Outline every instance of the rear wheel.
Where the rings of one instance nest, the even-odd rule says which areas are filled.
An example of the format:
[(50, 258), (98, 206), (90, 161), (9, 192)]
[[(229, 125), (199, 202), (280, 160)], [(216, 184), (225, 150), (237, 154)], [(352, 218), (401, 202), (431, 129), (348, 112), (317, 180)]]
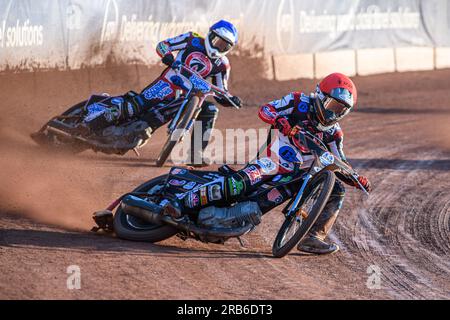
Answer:
[(330, 171), (323, 171), (314, 177), (307, 186), (295, 214), (287, 217), (280, 229), (274, 242), (272, 250), (274, 257), (281, 258), (288, 254), (296, 244), (304, 238), (312, 227), (322, 212), (329, 198), (335, 183), (335, 174)]
[(180, 130), (185, 130), (189, 124), (191, 120), (194, 120), (196, 113), (198, 109), (197, 108), (200, 102), (200, 98), (195, 96), (191, 98), (186, 107), (186, 110), (181, 120), (177, 126), (173, 134), (169, 136), (156, 162), (156, 167), (162, 167), (165, 163), (170, 155), (172, 151), (175, 146), (181, 139), (185, 133), (184, 131), (180, 136)]
[[(73, 153), (81, 153), (89, 148), (86, 144), (76, 141), (65, 139), (54, 133), (50, 132), (44, 129), (50, 124), (51, 120), (39, 132), (31, 134), (31, 138), (37, 143), (44, 146), (51, 147), (63, 147), (64, 150), (69, 150)], [(88, 101), (84, 101), (77, 104), (66, 111), (61, 115), (61, 118), (66, 117), (68, 118), (64, 119), (60, 119), (61, 122), (71, 125), (73, 125), (80, 121), (82, 117), (84, 107)]]
[[(152, 224), (130, 215), (125, 214), (119, 206), (114, 216), (114, 230), (117, 236), (120, 238), (133, 241), (143, 241), (155, 243), (171, 237), (179, 232), (174, 227), (166, 225), (160, 225)], [(153, 179), (143, 184), (134, 190), (134, 192), (148, 192), (150, 197), (153, 192), (156, 197), (158, 194), (158, 190), (164, 186), (167, 176), (165, 175)]]

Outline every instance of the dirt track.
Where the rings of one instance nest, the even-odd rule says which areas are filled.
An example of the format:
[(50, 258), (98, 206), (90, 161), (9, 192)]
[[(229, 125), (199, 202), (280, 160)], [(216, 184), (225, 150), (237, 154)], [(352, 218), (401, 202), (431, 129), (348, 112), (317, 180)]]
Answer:
[[(144, 150), (140, 160), (132, 154), (123, 157), (107, 156), (88, 152), (75, 157), (50, 154), (34, 145), (27, 136), (50, 117), (93, 91), (117, 93), (140, 86), (157, 73), (142, 69), (138, 80), (121, 68), (92, 72), (86, 85), (85, 72), (69, 74), (20, 75), (0, 78), (1, 95), (0, 146), (0, 298), (39, 299), (59, 298), (116, 299), (307, 299), (450, 298), (450, 81), (450, 70), (354, 78), (360, 90), (360, 107), (343, 125), (346, 136), (346, 150), (352, 164), (372, 179), (375, 189), (369, 199), (349, 187), (345, 204), (332, 236), (342, 247), (342, 251), (334, 256), (317, 257), (303, 256), (295, 252), (280, 261), (271, 257), (270, 251), (281, 217), (277, 210), (267, 215), (256, 231), (246, 237), (246, 247), (242, 249), (236, 240), (223, 246), (209, 245), (174, 238), (159, 244), (133, 243), (89, 233), (92, 212), (104, 207), (117, 196), (149, 178), (168, 170), (151, 167), (165, 134), (159, 131)], [(246, 100), (249, 105), (240, 112), (222, 108), (218, 128), (259, 128), (265, 126), (256, 118), (257, 105), (295, 89), (313, 90), (313, 81), (270, 82), (247, 76), (249, 62), (235, 61), (235, 69), (244, 71), (233, 76), (232, 89)], [(66, 288), (66, 268), (71, 265), (81, 266), (82, 289), (71, 291)], [(369, 265), (377, 265), (381, 271), (381, 289), (369, 289), (366, 285)]]

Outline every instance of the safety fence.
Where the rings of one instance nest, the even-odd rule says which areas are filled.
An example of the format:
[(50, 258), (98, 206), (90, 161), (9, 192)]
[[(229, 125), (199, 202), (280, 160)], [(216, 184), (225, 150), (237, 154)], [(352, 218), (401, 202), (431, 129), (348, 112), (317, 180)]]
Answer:
[(446, 0), (324, 0), (318, 1), (300, 0), (114, 0), (0, 0), (0, 72), (48, 69), (71, 70), (102, 65), (106, 63), (121, 65), (132, 63), (150, 65), (157, 63), (158, 58), (154, 49), (159, 41), (188, 31), (206, 34), (210, 25), (219, 19), (228, 19), (236, 25), (240, 33), (240, 42), (235, 54), (243, 54), (264, 58), (267, 63), (267, 77), (281, 80), (302, 77), (319, 77), (331, 70), (363, 75), (384, 72), (432, 69), (450, 67), (450, 3)]

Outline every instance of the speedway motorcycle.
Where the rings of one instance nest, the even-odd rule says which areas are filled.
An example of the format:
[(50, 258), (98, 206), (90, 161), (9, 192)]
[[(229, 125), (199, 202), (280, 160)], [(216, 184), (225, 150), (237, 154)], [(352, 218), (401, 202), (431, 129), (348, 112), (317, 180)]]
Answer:
[[(152, 134), (152, 130), (147, 123), (136, 117), (127, 122), (114, 124), (101, 131), (82, 133), (77, 129), (86, 117), (101, 116), (103, 108), (112, 107), (117, 97), (111, 97), (106, 94), (101, 95), (93, 95), (87, 100), (75, 105), (60, 115), (53, 118), (37, 132), (30, 135), (37, 144), (67, 149), (77, 153), (90, 149), (96, 152), (123, 155), (132, 150), (139, 156), (138, 150), (145, 145)], [(168, 126), (168, 138), (155, 164), (159, 167), (164, 165), (176, 144), (182, 141), (190, 132), (200, 112), (204, 101), (209, 95), (228, 100), (234, 108), (239, 108), (231, 99), (231, 95), (203, 79), (195, 70), (183, 65), (172, 67), (175, 72), (170, 81), (181, 89), (178, 98), (168, 103), (161, 103), (155, 107), (155, 113), (166, 119), (173, 118)], [(130, 90), (124, 97), (132, 98), (138, 94)]]
[(306, 168), (300, 169), (301, 162), (296, 164), (294, 172), (278, 176), (257, 190), (243, 196), (237, 203), (231, 204), (227, 210), (219, 210), (215, 207), (208, 207), (197, 212), (186, 210), (182, 219), (174, 219), (170, 216), (163, 214), (163, 206), (172, 199), (183, 199), (189, 192), (210, 186), (233, 172), (227, 165), (216, 171), (199, 171), (176, 167), (172, 168), (168, 174), (154, 178), (116, 200), (105, 210), (94, 213), (93, 217), (97, 225), (92, 231), (104, 230), (115, 233), (120, 238), (137, 241), (159, 242), (176, 235), (184, 240), (193, 239), (203, 242), (221, 244), (232, 238), (239, 238), (252, 231), (261, 221), (262, 215), (257, 204), (248, 199), (260, 192), (267, 192), (267, 188), (274, 188), (288, 184), (297, 190), (282, 211), (285, 217), (271, 249), (275, 257), (282, 257), (288, 254), (307, 234), (322, 212), (331, 194), (336, 178), (343, 180), (352, 181), (365, 190), (359, 182), (357, 172), (342, 161), (332, 155), (322, 141), (316, 136), (308, 132), (301, 132), (296, 136), (311, 152), (312, 156)]

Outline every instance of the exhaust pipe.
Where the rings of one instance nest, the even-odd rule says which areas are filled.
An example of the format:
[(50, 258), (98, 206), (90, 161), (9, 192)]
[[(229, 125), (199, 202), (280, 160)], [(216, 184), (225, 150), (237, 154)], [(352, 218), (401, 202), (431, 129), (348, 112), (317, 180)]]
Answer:
[(125, 213), (138, 218), (150, 223), (159, 225), (164, 224), (170, 225), (178, 229), (189, 233), (193, 233), (199, 236), (209, 237), (230, 238), (239, 237), (245, 234), (254, 228), (254, 225), (250, 224), (241, 227), (233, 228), (204, 228), (196, 226), (192, 223), (180, 222), (174, 221), (171, 217), (162, 215), (162, 207), (153, 203), (145, 201), (137, 197), (129, 195), (122, 199), (122, 203), (121, 208)]
[(153, 203), (145, 201), (137, 197), (129, 195), (122, 199), (122, 203), (121, 207), (123, 211), (127, 214), (141, 219), (147, 222), (154, 224), (162, 224), (162, 218), (161, 214), (163, 209), (162, 207)]

